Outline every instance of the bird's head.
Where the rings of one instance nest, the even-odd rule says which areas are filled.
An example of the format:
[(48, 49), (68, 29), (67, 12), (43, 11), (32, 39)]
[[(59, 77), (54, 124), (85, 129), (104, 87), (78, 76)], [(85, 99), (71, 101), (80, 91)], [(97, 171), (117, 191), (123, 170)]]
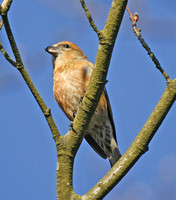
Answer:
[(67, 41), (64, 41), (60, 42), (51, 46), (48, 46), (45, 50), (53, 56), (53, 66), (55, 62), (60, 63), (58, 62), (62, 62), (66, 63), (74, 61), (74, 60), (87, 59), (87, 58), (80, 48), (71, 42)]

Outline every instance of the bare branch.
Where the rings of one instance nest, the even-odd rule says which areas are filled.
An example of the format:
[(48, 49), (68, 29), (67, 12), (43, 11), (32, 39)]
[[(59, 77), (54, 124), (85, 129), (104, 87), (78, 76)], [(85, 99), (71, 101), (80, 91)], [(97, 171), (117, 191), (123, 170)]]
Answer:
[(82, 199), (86, 200), (101, 199), (122, 179), (138, 160), (148, 149), (148, 146), (152, 138), (163, 121), (170, 109), (176, 99), (176, 79), (174, 80), (168, 79), (167, 86), (163, 94), (155, 108), (148, 119), (139, 133), (131, 145), (125, 153), (113, 167), (91, 190), (86, 194), (82, 196)]
[(81, 102), (75, 118), (74, 121), (73, 128), (72, 126), (71, 131), (75, 132), (78, 137), (75, 142), (75, 148), (78, 149), (81, 142), (83, 138), (84, 134), (83, 134), (88, 125), (89, 122), (97, 106), (101, 95), (103, 91), (105, 86), (107, 73), (114, 45), (120, 26), (127, 3), (127, 0), (121, 0), (117, 2), (116, 0), (113, 0), (106, 24), (104, 29), (101, 34), (105, 36), (106, 37), (103, 37), (99, 38), (99, 46), (97, 54), (95, 63), (96, 67), (94, 68), (92, 76), (91, 81), (82, 101)]
[(80, 2), (85, 12), (89, 22), (94, 31), (98, 34), (96, 35), (99, 35), (101, 31), (99, 31), (94, 22), (89, 11), (88, 10), (88, 9), (84, 1), (85, 0), (80, 0)]
[[(111, 6), (106, 24), (104, 28), (101, 32), (101, 37), (99, 37), (99, 45), (95, 63), (96, 67), (94, 68), (90, 83), (88, 88), (81, 102), (75, 118), (73, 123), (74, 123), (68, 135), (71, 137), (70, 141), (72, 142), (71, 146), (72, 151), (70, 152), (75, 152), (75, 155), (81, 143), (84, 136), (85, 131), (96, 108), (105, 86), (107, 73), (114, 45), (123, 17), (126, 5), (127, 5), (127, 0), (113, 0)], [(91, 193), (88, 197), (85, 194), (82, 199), (95, 199), (100, 199), (107, 194), (107, 188), (102, 188), (101, 193), (102, 194), (98, 193), (98, 198), (97, 198), (96, 194)], [(109, 191), (113, 188), (109, 188), (108, 191)], [(60, 174), (62, 173), (60, 170)]]
[(144, 40), (141, 35), (141, 29), (139, 28), (137, 28), (136, 24), (139, 18), (138, 13), (134, 13), (136, 14), (132, 15), (128, 7), (126, 5), (126, 8), (129, 14), (130, 18), (130, 19), (132, 22), (132, 24), (133, 30), (138, 39), (142, 45), (148, 53), (148, 54), (154, 63), (156, 67), (162, 74), (166, 80), (166, 82), (169, 78), (169, 76), (164, 70), (161, 66), (158, 60), (155, 55), (151, 50), (148, 45)]
[(2, 52), (4, 56), (7, 60), (9, 62), (15, 67), (17, 67), (17, 63), (14, 61), (12, 59), (5, 50), (2, 45), (0, 41), (0, 51)]
[(51, 114), (50, 110), (46, 105), (36, 88), (24, 67), (21, 57), (19, 52), (14, 38), (11, 30), (7, 16), (8, 15), (2, 15), (3, 22), (11, 47), (16, 60), (16, 63), (9, 58), (2, 48), (1, 49), (2, 53), (3, 51), (6, 56), (6, 60), (8, 57), (8, 61), (12, 64), (12, 63), (16, 65), (14, 66), (18, 69), (25, 81), (33, 95), (41, 109), (47, 121), (53, 135), (53, 137), (56, 142), (56, 144), (58, 143), (58, 139), (60, 136), (60, 134), (54, 121)]
[(5, 28), (10, 44), (14, 55), (17, 63), (20, 65), (22, 65), (22, 62), (20, 54), (18, 49), (14, 38), (11, 30), (7, 16), (8, 15), (2, 15), (2, 17)]

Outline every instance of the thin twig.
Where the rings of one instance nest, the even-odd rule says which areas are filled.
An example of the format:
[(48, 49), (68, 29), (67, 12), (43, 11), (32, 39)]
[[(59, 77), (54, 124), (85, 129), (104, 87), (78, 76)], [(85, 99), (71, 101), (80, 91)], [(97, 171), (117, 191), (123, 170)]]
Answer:
[[(14, 56), (16, 60), (16, 68), (18, 69), (25, 81), (28, 86), (34, 97), (41, 109), (47, 121), (53, 135), (53, 137), (56, 142), (57, 145), (60, 134), (54, 121), (52, 117), (50, 109), (47, 106), (40, 95), (32, 81), (25, 68), (24, 67), (21, 57), (19, 52), (13, 35), (10, 27), (7, 15), (7, 13), (3, 15), (2, 16), (2, 17), (4, 24), (5, 29), (11, 46)], [(2, 50), (4, 53), (3, 49)], [(10, 61), (12, 62), (11, 59)]]
[(89, 22), (94, 31), (96, 32), (98, 36), (100, 35), (101, 31), (99, 31), (92, 18), (90, 12), (89, 12), (87, 7), (84, 1), (85, 0), (80, 0), (80, 2), (85, 12)]
[(3, 47), (0, 41), (0, 50), (3, 54), (7, 61), (11, 63), (14, 67), (17, 67), (17, 63), (14, 61), (13, 60), (8, 54)]
[(17, 65), (23, 65), (21, 57), (18, 49), (14, 38), (10, 27), (7, 15), (3, 15), (2, 17), (4, 25), (9, 41), (14, 55), (17, 63), (19, 64)]
[(144, 40), (141, 35), (141, 29), (139, 28), (137, 28), (136, 24), (139, 18), (137, 11), (133, 16), (131, 13), (128, 7), (126, 5), (126, 8), (129, 14), (130, 18), (130, 19), (132, 22), (132, 24), (133, 30), (138, 39), (142, 45), (148, 53), (148, 54), (154, 63), (156, 67), (163, 75), (166, 80), (166, 82), (169, 78), (169, 76), (164, 70), (161, 66), (158, 60), (154, 54), (151, 50), (148, 45)]

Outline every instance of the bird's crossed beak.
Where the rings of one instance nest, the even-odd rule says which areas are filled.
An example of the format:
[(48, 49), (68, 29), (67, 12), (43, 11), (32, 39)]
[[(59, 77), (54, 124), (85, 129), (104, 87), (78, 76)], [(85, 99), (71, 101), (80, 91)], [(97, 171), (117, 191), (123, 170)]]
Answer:
[(58, 48), (54, 45), (50, 46), (49, 46), (44, 50), (51, 54), (53, 55), (53, 56), (58, 54)]

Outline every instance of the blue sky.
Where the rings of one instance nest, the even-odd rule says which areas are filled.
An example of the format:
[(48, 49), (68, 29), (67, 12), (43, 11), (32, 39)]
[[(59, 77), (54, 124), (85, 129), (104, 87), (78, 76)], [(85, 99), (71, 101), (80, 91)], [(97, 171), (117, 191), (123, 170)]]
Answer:
[[(0, 53), (0, 104), (1, 112), (0, 119), (1, 123), (0, 130), (0, 158), (1, 162), (0, 169), (0, 199), (6, 200), (13, 199), (56, 200), (56, 153), (55, 144), (46, 121), (34, 99), (17, 70), (6, 61)], [(52, 90), (52, 71), (51, 56), (44, 51), (47, 46), (63, 40), (71, 41), (78, 45), (88, 57), (91, 62), (95, 61), (98, 44), (97, 36), (89, 25), (79, 1), (36, 0), (29, 1), (14, 1), (9, 12), (9, 20), (25, 66), (34, 83), (47, 105), (51, 108), (54, 119), (62, 135), (68, 131), (69, 122), (55, 102)], [(126, 11), (114, 49), (107, 78), (108, 82), (107, 87), (113, 112), (116, 128), (119, 147), (122, 154), (126, 151), (140, 130), (154, 108), (166, 87), (165, 81), (150, 59), (133, 33), (128, 15)], [(150, 144), (148, 153), (144, 154), (120, 183), (104, 200), (153, 200), (176, 199), (176, 149), (175, 145), (176, 137), (176, 105), (173, 105), (169, 113)], [(128, 5), (132, 12), (138, 11), (139, 15), (138, 27), (142, 28), (142, 35), (159, 60), (162, 66), (172, 79), (176, 77), (176, 63), (175, 59), (176, 45), (176, 2), (172, 0), (155, 1), (131, 0)], [(85, 194), (110, 168), (109, 160), (104, 160), (97, 155), (84, 140), (75, 159), (74, 174), (74, 189), (79, 194)], [(99, 29), (103, 29), (110, 5), (109, 1), (101, 0), (86, 0), (87, 5)], [(4, 29), (0, 33), (0, 39), (7, 52), (12, 55)]]

